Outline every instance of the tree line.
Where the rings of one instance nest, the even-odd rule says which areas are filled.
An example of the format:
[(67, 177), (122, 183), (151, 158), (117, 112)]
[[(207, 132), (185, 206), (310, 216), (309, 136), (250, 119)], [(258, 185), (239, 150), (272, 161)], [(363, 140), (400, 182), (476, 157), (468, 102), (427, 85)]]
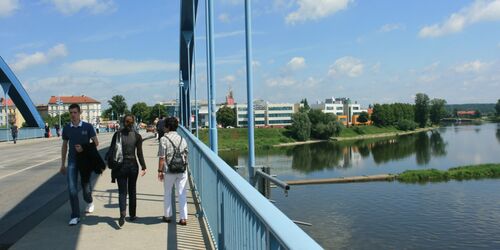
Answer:
[(114, 95), (109, 101), (108, 99), (109, 108), (103, 111), (102, 116), (104, 118), (112, 120), (116, 120), (122, 117), (127, 114), (131, 114), (135, 116), (138, 121), (149, 124), (154, 122), (155, 119), (159, 117), (163, 117), (167, 116), (167, 111), (165, 106), (160, 104), (156, 104), (152, 106), (148, 106), (145, 102), (138, 102), (132, 105), (129, 111), (125, 98), (121, 95)]

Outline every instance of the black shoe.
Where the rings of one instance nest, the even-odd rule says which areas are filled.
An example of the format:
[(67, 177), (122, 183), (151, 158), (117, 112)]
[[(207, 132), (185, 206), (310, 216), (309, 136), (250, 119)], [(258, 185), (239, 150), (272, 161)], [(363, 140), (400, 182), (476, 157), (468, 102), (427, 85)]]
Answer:
[(164, 216), (163, 215), (162, 220), (163, 222), (170, 223), (171, 221), (171, 219)]
[(119, 226), (122, 227), (124, 225), (125, 221), (125, 216), (120, 216), (119, 221)]
[(130, 216), (129, 219), (129, 221), (135, 221), (137, 218), (137, 216)]

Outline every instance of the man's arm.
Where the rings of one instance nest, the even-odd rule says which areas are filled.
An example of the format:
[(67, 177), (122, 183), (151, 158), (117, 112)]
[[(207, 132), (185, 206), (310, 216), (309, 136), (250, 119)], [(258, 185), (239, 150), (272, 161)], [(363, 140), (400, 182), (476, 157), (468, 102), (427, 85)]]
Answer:
[(68, 140), (63, 140), (62, 146), (61, 149), (61, 164), (60, 173), (64, 174), (66, 173), (66, 169), (65, 165), (67, 153), (68, 147)]
[(163, 181), (164, 177), (163, 172), (164, 164), (165, 160), (164, 157), (160, 157), (159, 159), (158, 168), (158, 177), (159, 181)]
[(93, 136), (95, 137), (91, 137), (91, 139), (95, 144), (96, 147), (98, 147), (99, 143), (97, 137), (98, 136)]

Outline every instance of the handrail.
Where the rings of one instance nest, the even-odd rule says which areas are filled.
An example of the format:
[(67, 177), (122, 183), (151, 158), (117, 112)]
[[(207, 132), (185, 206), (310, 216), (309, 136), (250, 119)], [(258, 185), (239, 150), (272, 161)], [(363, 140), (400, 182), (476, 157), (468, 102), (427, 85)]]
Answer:
[(242, 177), (238, 174), (202, 142), (183, 127), (179, 127), (178, 131), (188, 141), (190, 170), (194, 179), (196, 191), (216, 245), (221, 249), (239, 249), (243, 248), (258, 249), (323, 249), (312, 238), (303, 231), (284, 214), (264, 197)]

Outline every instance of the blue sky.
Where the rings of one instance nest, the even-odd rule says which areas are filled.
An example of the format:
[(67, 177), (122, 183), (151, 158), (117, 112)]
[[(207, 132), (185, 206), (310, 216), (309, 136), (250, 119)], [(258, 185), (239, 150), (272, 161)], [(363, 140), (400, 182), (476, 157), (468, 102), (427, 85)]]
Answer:
[[(274, 102), (296, 102), (305, 97), (310, 103), (330, 97), (349, 97), (365, 105), (373, 103), (413, 102), (414, 93), (425, 92), (432, 98), (444, 98), (450, 103), (493, 103), (500, 97), (500, 0), (401, 1), (397, 0), (253, 0), (254, 97)], [(104, 103), (115, 94), (124, 95), (129, 105), (141, 101), (151, 104), (176, 98), (178, 80), (179, 0), (120, 1), (116, 0), (0, 0), (0, 54), (13, 69), (35, 103), (46, 103), (51, 95), (88, 95)], [(244, 0), (216, 0), (215, 5), (215, 77), (217, 85), (217, 100), (222, 101), (229, 88), (233, 88), (237, 102), (246, 102), (244, 15)], [(206, 76), (204, 2), (200, 0), (196, 33), (198, 91), (201, 98), (206, 100)]]

